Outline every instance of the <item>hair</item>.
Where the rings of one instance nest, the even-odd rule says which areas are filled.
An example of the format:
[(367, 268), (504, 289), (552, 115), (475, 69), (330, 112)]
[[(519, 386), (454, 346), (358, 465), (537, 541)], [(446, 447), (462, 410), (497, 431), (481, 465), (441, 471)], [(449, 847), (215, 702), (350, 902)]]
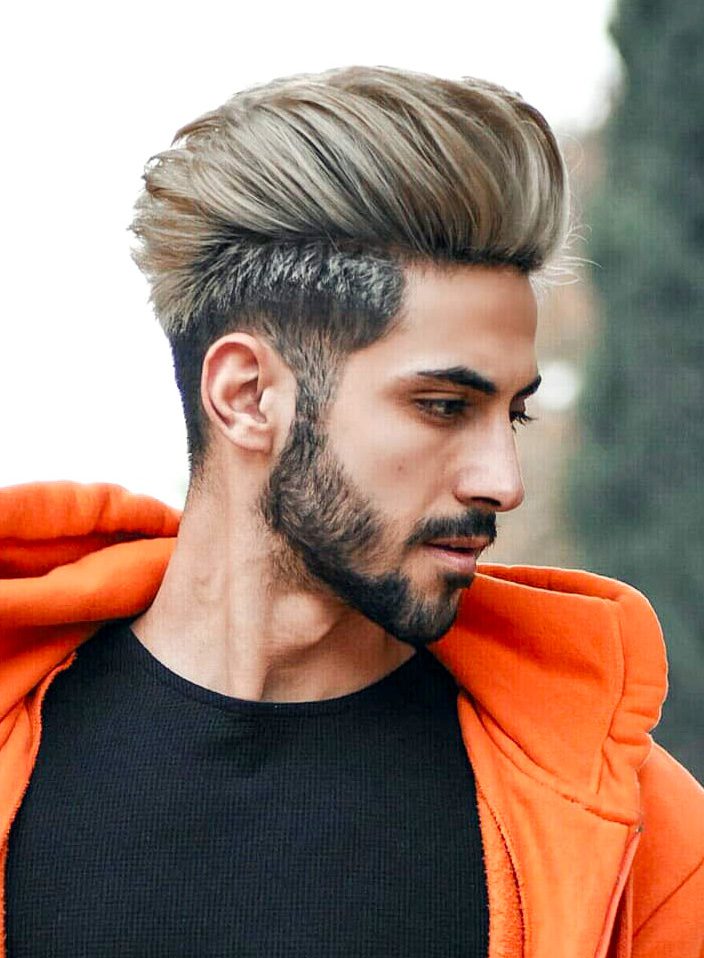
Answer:
[(265, 337), (289, 365), (298, 380), (297, 415), (315, 417), (331, 400), (343, 358), (389, 334), (402, 322), (406, 267), (417, 265), (446, 269), (468, 264), (511, 266), (539, 281), (563, 247), (568, 228), (569, 194), (564, 159), (546, 119), (517, 94), (479, 79), (452, 80), (396, 68), (351, 66), (314, 74), (299, 74), (250, 87), (178, 130), (170, 148), (148, 161), (132, 227), (139, 242), (132, 255), (150, 282), (153, 307), (170, 344), (185, 417), (192, 482), (200, 473), (206, 458), (209, 424), (200, 399), (201, 366), (209, 345), (230, 331), (241, 330)]

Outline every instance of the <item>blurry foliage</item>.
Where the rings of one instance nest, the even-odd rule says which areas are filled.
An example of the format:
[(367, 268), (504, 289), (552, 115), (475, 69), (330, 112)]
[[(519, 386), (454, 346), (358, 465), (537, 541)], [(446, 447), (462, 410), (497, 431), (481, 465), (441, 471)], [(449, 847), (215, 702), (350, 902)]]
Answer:
[(698, 0), (620, 0), (610, 29), (624, 61), (625, 85), (604, 132), (605, 171), (586, 216), (594, 234), (588, 255), (597, 263), (593, 276), (601, 311), (601, 334), (588, 362), (581, 416), (583, 443), (568, 480), (569, 509), (582, 563), (595, 571), (627, 581), (645, 593), (658, 613), (667, 642), (670, 670), (670, 692), (654, 736), (700, 779), (704, 781), (704, 338), (704, 5)]

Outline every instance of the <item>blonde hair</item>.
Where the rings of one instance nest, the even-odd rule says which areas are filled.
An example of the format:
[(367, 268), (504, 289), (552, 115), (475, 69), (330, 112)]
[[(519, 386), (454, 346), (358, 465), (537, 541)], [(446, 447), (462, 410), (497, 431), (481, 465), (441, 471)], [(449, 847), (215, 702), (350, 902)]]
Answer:
[[(198, 437), (199, 402), (191, 395), (207, 343), (235, 328), (257, 329), (273, 341), (301, 376), (309, 372), (304, 337), (323, 339), (330, 359), (361, 347), (389, 331), (403, 300), (403, 266), (423, 262), (442, 267), (473, 263), (510, 265), (532, 276), (541, 272), (561, 251), (568, 229), (569, 203), (565, 165), (554, 136), (543, 116), (515, 93), (478, 79), (451, 80), (396, 68), (351, 66), (314, 74), (301, 74), (250, 87), (177, 131), (171, 148), (151, 158), (132, 228), (140, 243), (132, 255), (150, 282), (154, 310), (171, 343), (187, 421), (192, 465), (201, 460), (205, 436)], [(198, 369), (184, 370), (196, 360)]]

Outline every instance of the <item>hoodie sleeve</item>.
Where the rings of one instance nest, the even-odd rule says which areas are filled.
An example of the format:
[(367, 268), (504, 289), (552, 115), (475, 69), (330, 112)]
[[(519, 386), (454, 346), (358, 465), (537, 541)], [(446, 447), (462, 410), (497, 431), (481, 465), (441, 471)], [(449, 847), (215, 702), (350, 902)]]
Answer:
[(632, 958), (704, 958), (704, 789), (674, 758), (658, 745), (654, 745), (651, 755), (640, 772), (644, 819), (643, 840), (634, 864), (634, 929)]
[(656, 908), (635, 933), (633, 944), (632, 958), (661, 958), (666, 955), (681, 958), (702, 958), (704, 954), (704, 858), (697, 867)]

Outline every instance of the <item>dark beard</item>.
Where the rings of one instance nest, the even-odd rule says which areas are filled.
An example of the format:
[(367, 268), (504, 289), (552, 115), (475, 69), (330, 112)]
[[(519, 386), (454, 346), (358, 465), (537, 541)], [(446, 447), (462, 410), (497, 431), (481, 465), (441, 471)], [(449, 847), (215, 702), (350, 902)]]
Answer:
[[(364, 569), (383, 561), (387, 547), (384, 535), (387, 524), (345, 474), (343, 467), (329, 451), (327, 437), (313, 420), (299, 416), (294, 421), (288, 439), (258, 504), (262, 518), (282, 546), (275, 557), (275, 574), (297, 587), (314, 588), (322, 582), (340, 599), (380, 626), (390, 635), (415, 647), (422, 647), (444, 635), (455, 621), (459, 605), (459, 588), (472, 584), (466, 575), (446, 573), (444, 594), (432, 603), (415, 594), (408, 577), (397, 570), (378, 576), (365, 574)], [(474, 533), (495, 537), (494, 516), (479, 513), (474, 525)], [(412, 541), (428, 541), (441, 535), (459, 534), (445, 530), (427, 531), (422, 539), (417, 531)]]

